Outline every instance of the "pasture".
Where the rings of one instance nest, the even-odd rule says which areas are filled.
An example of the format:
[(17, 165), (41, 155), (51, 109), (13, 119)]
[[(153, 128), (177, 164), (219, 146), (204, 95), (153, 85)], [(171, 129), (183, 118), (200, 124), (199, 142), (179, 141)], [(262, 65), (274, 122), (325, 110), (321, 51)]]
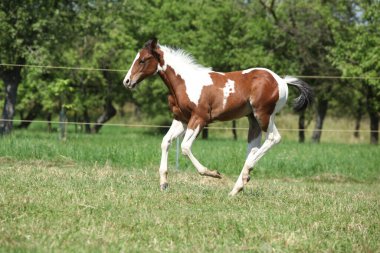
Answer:
[(246, 153), (246, 144), (242, 137), (236, 141), (214, 135), (207, 141), (197, 140), (193, 147), (194, 154), (210, 169), (218, 169), (223, 175), (222, 180), (200, 177), (189, 161), (181, 156), (179, 172), (174, 169), (175, 148), (171, 149), (169, 160), (169, 190), (160, 193), (158, 170), (162, 135), (146, 130), (105, 126), (100, 135), (90, 135), (70, 133), (67, 141), (59, 142), (57, 133), (47, 134), (38, 129), (15, 131), (12, 135), (0, 139), (0, 252), (49, 252), (54, 251), (77, 252), (288, 252), (378, 252), (380, 248), (380, 166), (380, 151), (379, 147), (361, 144), (324, 143), (317, 145), (308, 143), (302, 144), (286, 138), (262, 158), (252, 173), (250, 182), (243, 193), (233, 198), (227, 196), (240, 172)]

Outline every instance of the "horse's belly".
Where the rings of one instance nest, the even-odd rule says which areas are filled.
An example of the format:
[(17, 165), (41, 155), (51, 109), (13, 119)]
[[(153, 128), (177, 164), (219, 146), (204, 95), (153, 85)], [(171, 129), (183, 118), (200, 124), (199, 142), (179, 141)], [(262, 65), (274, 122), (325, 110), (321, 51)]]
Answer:
[(215, 114), (211, 113), (213, 114), (211, 115), (213, 120), (223, 121), (227, 121), (241, 118), (242, 117), (246, 116), (251, 113), (252, 113), (252, 108), (249, 103), (243, 103), (239, 105), (237, 105), (237, 106), (225, 111), (215, 112)]

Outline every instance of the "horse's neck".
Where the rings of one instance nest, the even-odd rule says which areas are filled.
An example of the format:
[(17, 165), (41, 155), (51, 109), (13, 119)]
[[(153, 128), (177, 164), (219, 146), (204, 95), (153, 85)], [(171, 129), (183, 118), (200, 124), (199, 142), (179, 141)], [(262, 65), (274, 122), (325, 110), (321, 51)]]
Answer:
[(177, 76), (173, 68), (166, 68), (166, 70), (159, 71), (158, 73), (161, 78), (169, 90), (170, 94), (174, 96), (176, 95), (176, 90), (177, 90), (179, 86), (183, 81), (179, 76)]
[(208, 72), (210, 72), (212, 68), (206, 68), (198, 65), (192, 57), (186, 53), (180, 50), (174, 50), (164, 46), (161, 46), (161, 50), (158, 51), (161, 60), (159, 64), (159, 73), (162, 79), (165, 83), (169, 90), (172, 95), (181, 95), (177, 92), (183, 92), (183, 86), (191, 86), (193, 89), (193, 82), (198, 87), (197, 83), (204, 81), (203, 79), (209, 78)]

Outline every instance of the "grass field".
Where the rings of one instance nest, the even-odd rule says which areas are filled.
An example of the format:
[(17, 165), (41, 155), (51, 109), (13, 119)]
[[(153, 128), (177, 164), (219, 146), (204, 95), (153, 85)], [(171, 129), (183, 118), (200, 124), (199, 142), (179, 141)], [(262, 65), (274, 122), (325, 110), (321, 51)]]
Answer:
[(90, 135), (70, 133), (67, 141), (59, 142), (57, 133), (47, 134), (38, 129), (27, 131), (16, 131), (10, 136), (0, 139), (0, 252), (49, 252), (53, 251), (76, 252), (290, 252), (380, 252), (380, 149), (375, 146), (360, 144), (325, 143), (317, 145), (307, 143), (302, 145), (287, 138), (264, 157), (253, 172), (251, 181), (245, 191), (234, 199), (227, 196), (243, 166), (246, 149), (244, 140), (233, 141), (218, 135), (206, 141), (200, 140), (194, 143), (193, 153), (209, 168), (219, 170), (223, 176), (221, 180), (199, 177), (190, 162), (181, 156), (179, 172), (174, 169), (174, 149), (170, 152), (169, 191), (159, 192), (158, 172), (161, 136), (148, 131), (127, 128), (105, 127), (100, 135)]

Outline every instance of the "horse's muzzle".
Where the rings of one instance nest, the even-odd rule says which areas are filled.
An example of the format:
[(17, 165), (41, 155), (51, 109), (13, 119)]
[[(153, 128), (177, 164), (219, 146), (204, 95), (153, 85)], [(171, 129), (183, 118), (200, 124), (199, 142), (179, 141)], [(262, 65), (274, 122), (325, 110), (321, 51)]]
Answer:
[(129, 89), (131, 89), (135, 88), (135, 87), (137, 83), (137, 82), (132, 81), (131, 79), (127, 79), (123, 81), (124, 86)]

